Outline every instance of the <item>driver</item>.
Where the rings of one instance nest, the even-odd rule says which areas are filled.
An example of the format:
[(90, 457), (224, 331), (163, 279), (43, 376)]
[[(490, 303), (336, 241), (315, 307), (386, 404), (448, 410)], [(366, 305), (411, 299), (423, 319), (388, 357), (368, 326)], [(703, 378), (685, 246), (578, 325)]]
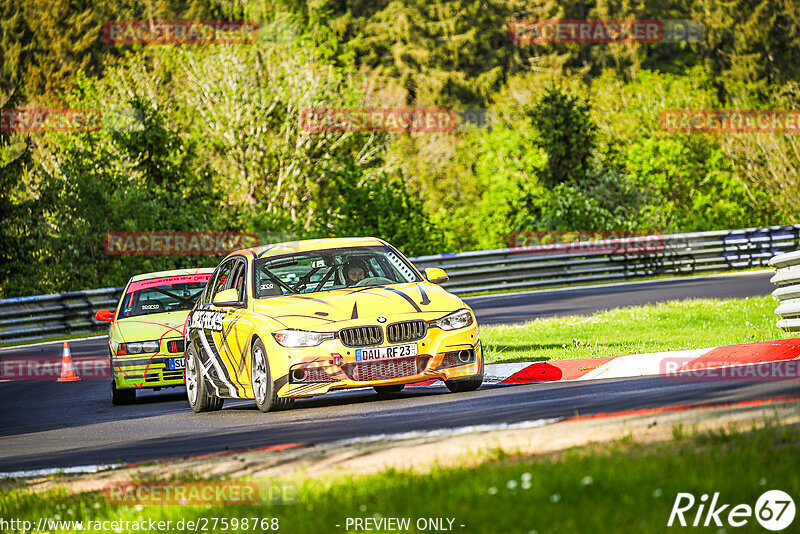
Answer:
[(343, 269), (346, 279), (346, 283), (349, 285), (353, 285), (365, 279), (367, 271), (366, 266), (360, 260), (349, 260), (344, 264)]

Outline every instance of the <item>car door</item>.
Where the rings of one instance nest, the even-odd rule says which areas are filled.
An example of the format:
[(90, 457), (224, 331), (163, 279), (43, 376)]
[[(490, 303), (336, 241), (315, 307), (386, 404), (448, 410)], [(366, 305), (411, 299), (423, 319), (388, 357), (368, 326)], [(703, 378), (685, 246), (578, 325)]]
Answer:
[(219, 335), (217, 346), (221, 365), (240, 396), (244, 394), (243, 384), (250, 384), (250, 354), (248, 342), (252, 331), (252, 322), (249, 316), (247, 307), (248, 301), (247, 291), (248, 275), (248, 267), (246, 259), (242, 257), (235, 257), (233, 263), (232, 268), (224, 286), (221, 290), (235, 289), (239, 297), (238, 301), (235, 305), (219, 306), (213, 304), (213, 296), (211, 305), (213, 309), (225, 313), (222, 322), (222, 331)]
[(240, 388), (236, 385), (228, 367), (225, 363), (229, 345), (228, 341), (233, 320), (231, 316), (232, 308), (213, 305), (214, 297), (230, 285), (238, 261), (235, 257), (227, 260), (220, 264), (212, 276), (196, 310), (193, 311), (190, 321), (190, 328), (197, 341), (203, 373), (215, 394), (222, 397), (239, 397)]

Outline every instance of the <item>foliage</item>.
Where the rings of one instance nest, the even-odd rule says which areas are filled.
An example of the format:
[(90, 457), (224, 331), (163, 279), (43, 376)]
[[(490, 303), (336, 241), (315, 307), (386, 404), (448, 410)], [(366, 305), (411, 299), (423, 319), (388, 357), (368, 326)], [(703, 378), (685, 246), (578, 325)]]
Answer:
[(654, 195), (653, 204), (662, 208), (657, 211), (651, 210), (653, 216), (660, 216), (660, 226), (665, 229), (690, 231), (711, 228), (737, 228), (765, 222), (756, 218), (761, 208), (756, 200), (750, 197), (746, 188), (733, 174), (731, 162), (725, 158), (721, 149), (688, 136), (680, 137), (676, 136), (671, 138), (650, 138), (631, 145), (627, 160), (627, 169), (636, 182), (649, 189)]
[(404, 254), (413, 255), (437, 254), (441, 249), (441, 236), (424, 211), (421, 200), (408, 189), (407, 183), (400, 175), (382, 174), (373, 178), (364, 175), (363, 171), (352, 165), (335, 176), (330, 176), (325, 196), (319, 200), (320, 208), (311, 225), (311, 234), (326, 237), (338, 237), (369, 236), (378, 237), (398, 246)]
[(54, 134), (37, 142), (37, 150), (42, 165), (32, 169), (30, 178), (37, 184), (35, 204), (31, 204), (27, 220), (31, 222), (21, 237), (35, 240), (33, 249), (27, 252), (35, 254), (36, 262), (16, 265), (9, 278), (9, 285), (16, 293), (70, 290), (96, 286), (121, 285), (136, 270), (143, 272), (196, 265), (196, 258), (173, 256), (111, 256), (104, 251), (104, 238), (109, 231), (178, 231), (203, 230), (211, 226), (225, 227), (214, 207), (220, 195), (211, 189), (211, 171), (199, 159), (195, 145), (181, 138), (180, 132), (168, 125), (163, 114), (141, 98), (132, 98), (125, 103), (138, 120), (122, 130), (104, 129), (76, 134)]
[[(0, 296), (122, 284), (133, 273), (164, 266), (197, 264), (198, 260), (173, 257), (107, 257), (97, 241), (106, 231), (183, 229), (256, 231), (266, 240), (343, 235), (378, 235), (411, 254), (505, 247), (513, 230), (635, 230), (669, 232), (795, 223), (800, 199), (800, 144), (793, 133), (736, 134), (676, 133), (661, 129), (661, 112), (671, 109), (798, 109), (800, 102), (800, 12), (797, 3), (774, 0), (734, 0), (718, 5), (701, 0), (583, 1), (468, 0), (345, 2), (178, 0), (74, 3), (64, 0), (0, 1), (0, 105), (4, 107), (96, 107), (110, 113), (137, 110), (145, 130), (51, 133), (0, 132)], [(509, 35), (510, 20), (601, 19), (693, 19), (705, 27), (704, 37), (695, 43), (517, 43)], [(460, 122), (452, 133), (396, 133), (372, 131), (312, 131), (301, 124), (303, 109), (341, 107), (447, 107), (461, 115), (484, 114), (489, 120), (479, 125)], [(108, 20), (257, 20), (262, 25), (258, 42), (246, 45), (150, 46), (104, 43), (101, 29)]]
[(538, 133), (539, 146), (547, 155), (547, 165), (542, 182), (544, 186), (553, 187), (564, 183), (581, 184), (585, 181), (594, 147), (597, 128), (590, 116), (590, 107), (587, 102), (579, 100), (576, 96), (571, 95), (556, 87), (552, 87), (547, 89), (531, 113), (531, 121)]
[(513, 48), (507, 37), (506, 24), (513, 14), (517, 2), (497, 1), (481, 2), (458, 0), (444, 0), (433, 3), (422, 0), (396, 1), (369, 3), (353, 2), (334, 7), (334, 24), (343, 36), (352, 40), (358, 60), (371, 69), (374, 76), (400, 94), (398, 105), (412, 105), (419, 102), (437, 106), (479, 106), (485, 104), (502, 83), (507, 73), (505, 66), (512, 62)]

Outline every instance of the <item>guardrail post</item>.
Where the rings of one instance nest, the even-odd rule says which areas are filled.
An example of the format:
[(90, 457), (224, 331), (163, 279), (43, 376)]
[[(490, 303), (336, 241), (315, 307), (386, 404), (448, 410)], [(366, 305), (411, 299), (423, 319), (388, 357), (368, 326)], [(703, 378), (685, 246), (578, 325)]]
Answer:
[(778, 255), (772, 258), (768, 263), (777, 271), (770, 281), (778, 287), (773, 291), (773, 295), (779, 302), (775, 312), (780, 318), (775, 325), (787, 332), (795, 332), (800, 331), (800, 250)]

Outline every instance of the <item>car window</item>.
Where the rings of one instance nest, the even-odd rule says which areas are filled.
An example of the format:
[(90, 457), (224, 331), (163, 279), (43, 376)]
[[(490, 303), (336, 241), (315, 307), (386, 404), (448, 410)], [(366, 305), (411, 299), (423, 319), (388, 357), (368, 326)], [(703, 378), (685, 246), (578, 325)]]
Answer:
[(213, 300), (217, 293), (225, 289), (231, 274), (232, 269), (234, 266), (235, 259), (230, 259), (221, 264), (214, 275), (213, 281), (209, 286), (209, 290), (205, 300), (206, 303), (213, 303)]
[(230, 289), (232, 288), (237, 290), (238, 298), (240, 302), (245, 300), (245, 284), (246, 264), (247, 263), (241, 260), (237, 260), (234, 266), (226, 289)]
[(375, 276), (382, 277), (387, 277), (387, 276), (383, 268), (380, 264), (379, 259), (374, 257), (369, 260), (369, 267), (371, 271)]
[(128, 292), (123, 299), (118, 316), (119, 319), (158, 313), (189, 310), (193, 307), (206, 285), (206, 281), (194, 281), (184, 283), (180, 282), (159, 284)]
[(370, 247), (353, 247), (304, 252), (254, 260), (253, 265), (253, 292), (256, 298), (261, 298), (302, 293), (310, 293), (350, 287), (359, 287), (385, 285), (420, 281), (419, 277), (405, 259), (388, 246), (372, 246)]

